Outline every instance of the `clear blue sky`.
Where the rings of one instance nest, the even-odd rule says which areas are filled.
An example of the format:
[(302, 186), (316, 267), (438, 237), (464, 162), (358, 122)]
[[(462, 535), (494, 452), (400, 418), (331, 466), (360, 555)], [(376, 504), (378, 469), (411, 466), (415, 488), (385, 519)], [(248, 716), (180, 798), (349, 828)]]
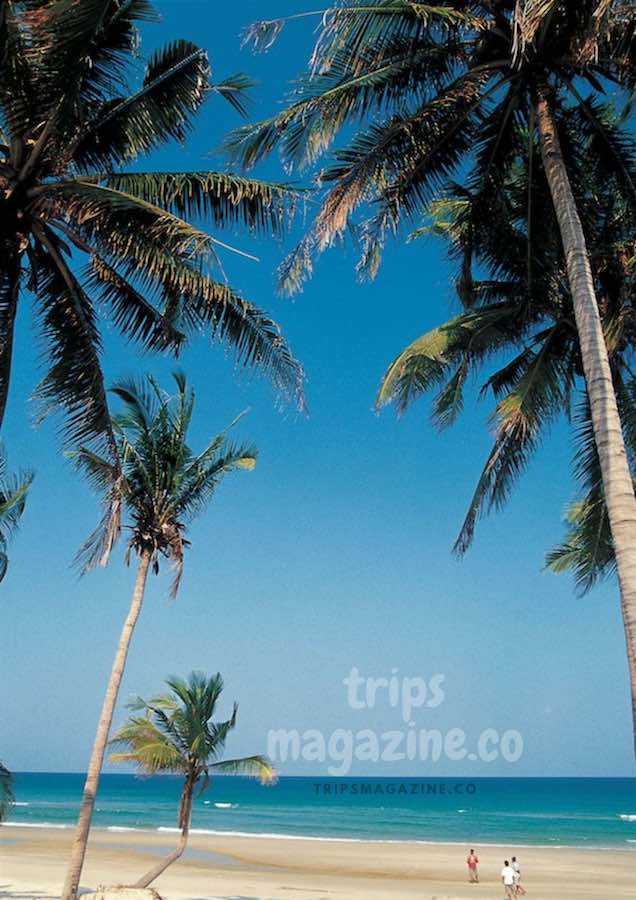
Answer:
[[(152, 578), (124, 682), (123, 698), (156, 691), (165, 675), (201, 668), (225, 674), (227, 699), (240, 701), (239, 723), (231, 751), (262, 752), (268, 728), (371, 728), (380, 731), (400, 727), (400, 716), (384, 702), (371, 711), (349, 710), (342, 680), (354, 665), (366, 676), (445, 674), (445, 703), (416, 717), (418, 727), (463, 727), (471, 737), (487, 727), (519, 729), (525, 740), (525, 754), (518, 764), (365, 767), (370, 774), (456, 774), (633, 775), (626, 663), (616, 584), (610, 581), (582, 600), (576, 597), (571, 579), (542, 572), (544, 552), (561, 536), (560, 515), (573, 490), (569, 475), (571, 442), (566, 427), (557, 427), (503, 513), (482, 522), (474, 548), (460, 564), (449, 551), (489, 445), (486, 404), (471, 404), (460, 426), (441, 435), (430, 428), (426, 403), (398, 422), (389, 410), (378, 417), (371, 407), (381, 373), (400, 347), (447, 316), (454, 299), (442, 245), (424, 241), (391, 247), (375, 283), (357, 284), (352, 251), (332, 251), (322, 259), (308, 288), (293, 302), (275, 296), (273, 272), (285, 248), (273, 243), (258, 245), (259, 263), (226, 257), (231, 282), (280, 321), (308, 375), (309, 418), (278, 409), (267, 382), (237, 377), (231, 358), (202, 338), (180, 360), (198, 392), (194, 442), (200, 444), (246, 406), (252, 410), (239, 426), (240, 435), (257, 443), (261, 453), (256, 471), (228, 477), (206, 516), (191, 529), (192, 547), (178, 601), (168, 601), (168, 577)], [(134, 577), (120, 560), (80, 581), (69, 568), (75, 550), (96, 522), (97, 502), (61, 456), (52, 421), (36, 429), (28, 398), (38, 378), (38, 344), (27, 307), (21, 313), (9, 412), (4, 437), (12, 465), (30, 465), (38, 471), (21, 532), (11, 548), (11, 569), (0, 591), (2, 630), (0, 723), (2, 759), (15, 770), (80, 771), (86, 764), (103, 689)], [(258, 80), (251, 115), (259, 118), (277, 109), (289, 81), (300, 71), (312, 39), (308, 23), (290, 27), (267, 57), (239, 50), (239, 30), (253, 19), (301, 10), (305, 5), (284, 0), (214, 6), (204, 0), (159, 0), (165, 21), (144, 31), (144, 51), (175, 36), (189, 38), (208, 48), (217, 79), (242, 69)], [(240, 122), (221, 99), (211, 99), (187, 148), (173, 147), (146, 165), (192, 169), (223, 166), (216, 152), (225, 131)], [(105, 324), (107, 379), (146, 370), (166, 379), (173, 366), (169, 360), (140, 356)], [(283, 178), (275, 159), (260, 170), (265, 177)], [(241, 247), (254, 249), (253, 241), (234, 235)]]

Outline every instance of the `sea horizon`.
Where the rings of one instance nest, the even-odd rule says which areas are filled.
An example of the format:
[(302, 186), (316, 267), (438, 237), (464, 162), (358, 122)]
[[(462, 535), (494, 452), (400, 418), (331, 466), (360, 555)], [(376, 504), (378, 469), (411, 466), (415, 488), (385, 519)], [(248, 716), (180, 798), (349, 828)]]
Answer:
[[(389, 777), (359, 776), (343, 778), (285, 775), (271, 788), (240, 776), (218, 776), (207, 792), (195, 799), (191, 833), (325, 841), (470, 845), (513, 847), (571, 847), (636, 851), (636, 777), (482, 777), (478, 778), (393, 776)], [(180, 785), (178, 777), (164, 776), (143, 779), (131, 774), (106, 773), (102, 778), (95, 808), (94, 827), (113, 832), (176, 832), (176, 814)], [(82, 773), (22, 773), (16, 773), (16, 803), (6, 824), (26, 828), (72, 829), (75, 824), (84, 777)]]

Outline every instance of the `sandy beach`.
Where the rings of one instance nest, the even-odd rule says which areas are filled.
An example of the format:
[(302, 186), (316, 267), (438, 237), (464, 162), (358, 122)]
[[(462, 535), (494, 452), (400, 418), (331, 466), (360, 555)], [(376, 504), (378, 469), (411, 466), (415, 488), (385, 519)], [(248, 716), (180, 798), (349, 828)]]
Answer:
[[(479, 886), (466, 883), (463, 847), (459, 846), (323, 841), (225, 836), (193, 835), (186, 857), (172, 867), (155, 885), (165, 900), (282, 900), (286, 898), (353, 900), (392, 898), (418, 898), (422, 900), (458, 900), (469, 897), (497, 900), (503, 896), (498, 877), (506, 849), (475, 845), (481, 861)], [(546, 848), (511, 848), (520, 858), (529, 899), (544, 900), (631, 898), (635, 896), (636, 860), (635, 852)], [(0, 898), (35, 900), (58, 897), (72, 836), (72, 830), (34, 829), (3, 826), (0, 833)], [(141, 875), (152, 862), (174, 845), (172, 834), (93, 831), (81, 886), (87, 890), (101, 883), (129, 883)]]

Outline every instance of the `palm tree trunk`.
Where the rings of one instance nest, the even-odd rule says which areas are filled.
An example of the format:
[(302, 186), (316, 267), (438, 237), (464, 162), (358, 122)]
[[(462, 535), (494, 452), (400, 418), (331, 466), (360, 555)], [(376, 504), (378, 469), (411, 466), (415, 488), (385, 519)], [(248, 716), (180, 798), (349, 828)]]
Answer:
[(636, 503), (606, 347), (583, 229), (563, 158), (557, 131), (546, 90), (539, 91), (536, 107), (542, 158), (561, 234), (574, 310), (597, 450), (601, 468), (605, 501), (607, 507), (616, 559), (631, 686), (634, 750), (636, 755)]
[(136, 888), (146, 888), (174, 862), (181, 857), (186, 847), (189, 835), (194, 787), (194, 780), (190, 775), (186, 780), (183, 791), (180, 808), (179, 823), (182, 830), (179, 842), (175, 850), (149, 871), (133, 886)]
[(74, 843), (72, 848), (70, 862), (61, 900), (76, 900), (86, 849), (98, 784), (115, 707), (133, 632), (141, 610), (151, 556), (150, 551), (144, 551), (140, 559), (129, 611), (123, 626), (100, 716), (86, 778)]

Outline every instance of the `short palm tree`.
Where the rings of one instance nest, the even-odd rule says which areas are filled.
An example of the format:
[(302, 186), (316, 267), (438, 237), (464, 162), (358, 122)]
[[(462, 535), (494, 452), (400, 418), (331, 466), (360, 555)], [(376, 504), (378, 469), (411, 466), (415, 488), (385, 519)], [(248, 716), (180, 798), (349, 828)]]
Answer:
[(5, 577), (8, 565), (7, 549), (10, 537), (16, 528), (24, 510), (28, 490), (34, 476), (29, 472), (21, 472), (17, 474), (7, 474), (7, 459), (4, 449), (0, 445), (0, 582)]
[(301, 398), (301, 371), (272, 320), (218, 277), (217, 251), (228, 245), (193, 221), (218, 229), (242, 227), (265, 236), (282, 230), (298, 193), (288, 187), (211, 171), (171, 172), (129, 168), (169, 141), (185, 142), (199, 110), (210, 96), (224, 97), (242, 111), (242, 96), (250, 81), (241, 75), (213, 84), (206, 52), (189, 41), (177, 39), (151, 53), (140, 70), (139, 24), (158, 20), (152, 0), (4, 0), (0, 5), (0, 424), (7, 404), (17, 306), (30, 294), (50, 365), (38, 391), (45, 412), (53, 406), (65, 410), (68, 439), (81, 444), (97, 435), (112, 443), (101, 365), (101, 340), (98, 319), (102, 312), (122, 334), (151, 350), (177, 352), (191, 335), (204, 331), (235, 349), (239, 362), (270, 374), (277, 388)]
[(90, 448), (81, 448), (73, 454), (78, 467), (105, 496), (105, 512), (103, 520), (78, 554), (84, 571), (107, 561), (118, 534), (112, 514), (112, 507), (120, 505), (128, 533), (126, 560), (136, 558), (138, 567), (130, 608), (123, 626), (103, 704), (87, 773), (75, 840), (63, 895), (64, 900), (72, 900), (77, 894), (99, 779), (110, 728), (133, 632), (141, 610), (149, 570), (158, 571), (161, 556), (170, 562), (174, 572), (171, 593), (176, 597), (182, 573), (188, 523), (206, 508), (223, 477), (234, 469), (253, 469), (257, 455), (254, 446), (229, 444), (225, 431), (218, 435), (198, 454), (194, 453), (187, 442), (194, 406), (194, 393), (180, 373), (174, 375), (177, 388), (175, 396), (165, 395), (152, 377), (120, 384), (112, 390), (124, 405), (122, 411), (111, 418), (116, 450), (116, 460), (98, 455)]
[(0, 823), (6, 818), (14, 802), (13, 783), (13, 778), (11, 772), (0, 762)]
[[(408, 217), (419, 214), (451, 172), (462, 171), (474, 192), (475, 228), (481, 227), (493, 215), (506, 178), (523, 153), (532, 160), (518, 136), (537, 137), (545, 181), (551, 197), (565, 253), (566, 266), (617, 565), (623, 620), (627, 637), (636, 751), (636, 504), (588, 253), (589, 238), (572, 190), (577, 176), (559, 129), (559, 112), (576, 106), (604, 162), (634, 199), (634, 181), (625, 170), (622, 148), (615, 144), (598, 111), (598, 99), (609, 85), (632, 90), (636, 83), (636, 8), (622, 0), (478, 0), (461, 4), (448, 0), (431, 5), (410, 0), (349, 0), (320, 11), (322, 24), (310, 66), (289, 106), (272, 118), (239, 131), (230, 145), (236, 157), (249, 167), (279, 144), (286, 164), (311, 164), (332, 145), (343, 127), (351, 129), (347, 144), (335, 151), (333, 162), (319, 173), (319, 184), (327, 190), (309, 233), (282, 268), (283, 286), (296, 289), (312, 267), (312, 255), (343, 237), (349, 228), (362, 237), (362, 271), (372, 275), (377, 271), (384, 241)], [(259, 46), (270, 46), (284, 21), (257, 22), (245, 36)], [(361, 206), (371, 211), (358, 223), (355, 214)], [(531, 191), (538, 182), (530, 177)], [(532, 242), (536, 228), (527, 235)]]
[(145, 714), (132, 717), (114, 736), (110, 743), (128, 749), (112, 754), (112, 761), (133, 762), (142, 775), (165, 773), (179, 774), (184, 779), (177, 822), (181, 835), (177, 848), (136, 883), (135, 887), (146, 888), (182, 855), (187, 845), (195, 790), (201, 795), (208, 787), (212, 773), (245, 774), (258, 777), (266, 784), (275, 779), (275, 770), (267, 758), (258, 756), (226, 760), (222, 758), (227, 737), (236, 725), (238, 708), (235, 703), (230, 719), (219, 722), (212, 721), (223, 687), (223, 680), (219, 673), (210, 677), (196, 671), (186, 680), (174, 677), (167, 680), (170, 692), (146, 702), (141, 700), (132, 706)]

